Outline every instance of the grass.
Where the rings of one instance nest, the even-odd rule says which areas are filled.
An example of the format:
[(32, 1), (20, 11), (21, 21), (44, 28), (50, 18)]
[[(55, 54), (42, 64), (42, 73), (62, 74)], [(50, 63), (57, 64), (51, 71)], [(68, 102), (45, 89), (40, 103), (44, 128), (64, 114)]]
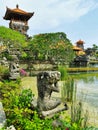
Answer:
[[(24, 77), (20, 80), (22, 81), (21, 84), (23, 89), (29, 89), (29, 88), (33, 91), (31, 92), (35, 95), (36, 99), (38, 95), (37, 88), (37, 77), (35, 76), (31, 77)], [(61, 82), (60, 84), (60, 88), (59, 86), (60, 92), (58, 93), (55, 92), (51, 95), (54, 97), (61, 97), (61, 91), (62, 87), (61, 86)]]
[(36, 98), (37, 96), (37, 80), (36, 76), (34, 77), (23, 77), (21, 80), (21, 84), (23, 89), (31, 89), (33, 94), (34, 94)]

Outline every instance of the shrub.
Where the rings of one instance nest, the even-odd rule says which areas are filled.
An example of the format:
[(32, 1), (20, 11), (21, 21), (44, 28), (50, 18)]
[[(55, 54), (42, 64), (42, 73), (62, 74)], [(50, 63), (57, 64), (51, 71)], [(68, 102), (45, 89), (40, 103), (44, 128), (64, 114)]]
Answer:
[(65, 81), (66, 80), (69, 78), (69, 74), (67, 72), (66, 66), (58, 66), (58, 71), (60, 71), (61, 75), (61, 80)]
[(0, 65), (0, 79), (4, 79), (2, 78), (7, 79), (9, 75), (9, 69), (6, 67), (2, 65)]
[[(0, 87), (0, 97), (4, 100), (2, 100), (5, 104), (5, 106), (7, 102), (9, 105), (10, 102), (9, 97), (12, 92), (15, 91), (15, 93), (18, 93), (20, 89), (19, 85), (20, 87), (20, 79), (15, 80), (17, 81), (13, 81), (3, 80), (5, 81), (1, 82)], [(7, 98), (8, 102), (5, 101)]]
[(50, 127), (52, 127), (52, 125), (50, 125), (51, 120), (45, 119), (47, 120), (43, 120), (39, 118), (36, 110), (31, 110), (30, 108), (30, 104), (32, 100), (32, 96), (35, 96), (31, 93), (33, 92), (29, 89), (25, 89), (24, 91), (23, 89), (21, 93), (16, 95), (16, 93), (15, 92), (11, 93), (9, 98), (10, 102), (10, 104), (6, 107), (5, 105), (5, 109), (7, 117), (7, 123), (8, 125), (12, 125), (13, 124), (17, 130), (44, 130), (46, 129), (46, 127), (50, 129), (51, 130)]

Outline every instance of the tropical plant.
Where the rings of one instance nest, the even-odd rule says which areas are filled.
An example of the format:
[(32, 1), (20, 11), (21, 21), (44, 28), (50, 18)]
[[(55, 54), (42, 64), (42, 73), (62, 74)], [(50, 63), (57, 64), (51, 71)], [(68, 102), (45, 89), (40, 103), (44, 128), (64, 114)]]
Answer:
[(5, 26), (0, 26), (0, 41), (1, 43), (2, 41), (3, 45), (8, 45), (21, 46), (25, 46), (26, 44), (26, 37), (18, 32), (13, 30), (9, 28), (3, 27)]
[(66, 63), (70, 61), (72, 59), (73, 55), (72, 45), (69, 39), (67, 39), (66, 34), (62, 33), (64, 32), (59, 32), (57, 33), (48, 33), (35, 35), (31, 40), (31, 45), (30, 43), (29, 47), (32, 52), (35, 59), (40, 60), (47, 60), (54, 61), (58, 63), (60, 62), (61, 63), (65, 63), (66, 61)]
[(9, 75), (9, 71), (8, 67), (6, 67), (2, 65), (0, 65), (0, 80), (7, 79)]

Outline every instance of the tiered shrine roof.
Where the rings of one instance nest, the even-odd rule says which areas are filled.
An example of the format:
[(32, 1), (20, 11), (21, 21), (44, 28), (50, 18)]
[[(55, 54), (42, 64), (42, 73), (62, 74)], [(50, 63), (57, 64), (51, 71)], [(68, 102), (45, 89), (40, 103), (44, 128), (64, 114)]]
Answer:
[(19, 9), (18, 5), (17, 4), (15, 9), (11, 9), (7, 7), (6, 12), (4, 18), (6, 20), (16, 19), (17, 21), (19, 19), (27, 21), (34, 15), (34, 12), (30, 13), (32, 12), (27, 12), (23, 10)]

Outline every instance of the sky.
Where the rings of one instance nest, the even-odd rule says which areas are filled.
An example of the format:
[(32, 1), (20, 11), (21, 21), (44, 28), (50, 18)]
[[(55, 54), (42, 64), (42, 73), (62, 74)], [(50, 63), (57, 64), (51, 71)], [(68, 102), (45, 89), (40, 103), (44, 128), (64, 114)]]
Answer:
[(95, 44), (98, 45), (98, 0), (0, 0), (0, 26), (10, 27), (9, 26), (9, 21), (4, 20), (3, 18), (5, 14), (6, 10), (6, 7), (13, 9), (17, 7), (15, 6), (18, 4), (20, 9), (21, 9), (27, 12), (34, 12), (34, 16), (32, 17), (31, 18), (28, 23), (29, 25), (28, 35), (31, 36), (42, 33), (47, 33), (64, 32), (67, 36), (67, 38), (71, 41), (74, 46), (78, 40), (82, 40), (85, 42), (84, 46), (85, 48), (92, 47), (94, 43)]

